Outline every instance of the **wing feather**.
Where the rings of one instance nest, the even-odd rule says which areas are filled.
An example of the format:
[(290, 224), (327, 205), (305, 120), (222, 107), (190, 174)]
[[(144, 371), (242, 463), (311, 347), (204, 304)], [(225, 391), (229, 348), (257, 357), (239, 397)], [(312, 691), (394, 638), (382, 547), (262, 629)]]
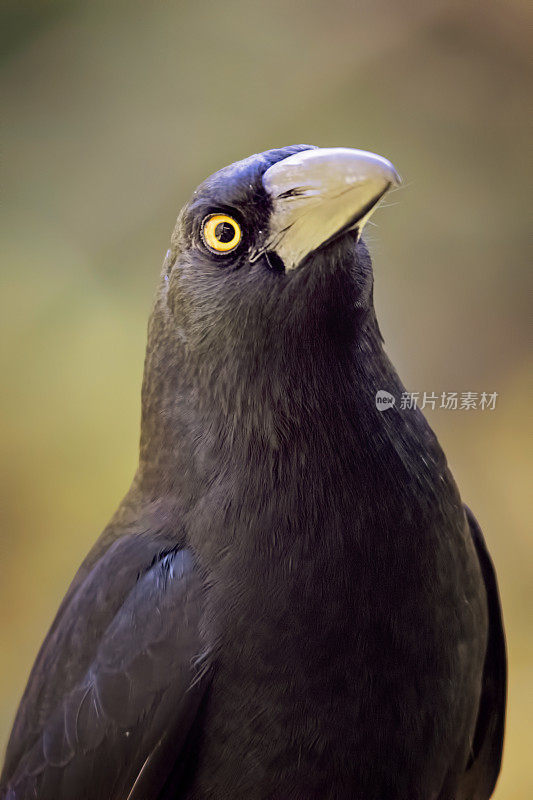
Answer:
[(8, 798), (51, 800), (88, 800), (95, 797), (123, 800), (127, 797), (156, 796), (179, 754), (206, 686), (205, 666), (197, 667), (206, 649), (199, 632), (202, 609), (202, 586), (190, 552), (185, 549), (168, 551), (154, 557), (154, 547), (125, 538), (111, 546), (77, 588), (43, 646), (32, 674), (15, 724), (3, 778)]
[(496, 575), (481, 529), (470, 509), (465, 507), (467, 517), (481, 568), (487, 595), (489, 622), (489, 633), (483, 673), (482, 691), (471, 755), (468, 766), (460, 785), (458, 800), (488, 800), (492, 795), (500, 770), (503, 747), (506, 708), (507, 666), (506, 647), (500, 600)]

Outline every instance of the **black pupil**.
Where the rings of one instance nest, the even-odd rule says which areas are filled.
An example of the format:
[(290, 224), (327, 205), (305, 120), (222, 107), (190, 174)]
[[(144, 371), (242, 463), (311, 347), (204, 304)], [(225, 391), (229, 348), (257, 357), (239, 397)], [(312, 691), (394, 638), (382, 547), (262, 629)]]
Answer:
[(227, 243), (231, 241), (235, 236), (235, 230), (234, 226), (230, 223), (226, 222), (222, 222), (216, 225), (214, 234), (217, 240), (222, 243)]

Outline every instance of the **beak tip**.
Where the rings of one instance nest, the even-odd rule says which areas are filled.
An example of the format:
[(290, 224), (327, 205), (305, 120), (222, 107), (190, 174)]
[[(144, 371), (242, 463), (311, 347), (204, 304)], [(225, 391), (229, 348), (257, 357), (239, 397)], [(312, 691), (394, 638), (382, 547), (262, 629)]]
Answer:
[(395, 168), (394, 168), (391, 163), (392, 168), (393, 180), (392, 178), (391, 185), (393, 187), (398, 187), (402, 185), (403, 181), (402, 177)]
[(367, 157), (367, 159), (370, 171), (373, 171), (375, 175), (379, 175), (387, 181), (389, 185), (389, 188), (401, 186), (402, 182), (402, 177), (391, 162), (387, 158), (370, 153), (366, 153), (363, 155)]

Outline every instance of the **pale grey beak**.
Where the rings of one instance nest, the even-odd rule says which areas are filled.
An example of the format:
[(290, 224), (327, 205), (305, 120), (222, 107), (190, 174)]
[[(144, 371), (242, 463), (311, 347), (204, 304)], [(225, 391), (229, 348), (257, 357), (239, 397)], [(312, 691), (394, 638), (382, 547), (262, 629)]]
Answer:
[(359, 233), (375, 209), (379, 201), (391, 186), (399, 185), (400, 178), (393, 166), (387, 159), (369, 152), (345, 148), (319, 148), (299, 152), (278, 162), (265, 171), (262, 179), (264, 187), (271, 199), (273, 207), (269, 232), (260, 252), (273, 251), (281, 258), (287, 270), (297, 267), (307, 255), (344, 232), (357, 228)]

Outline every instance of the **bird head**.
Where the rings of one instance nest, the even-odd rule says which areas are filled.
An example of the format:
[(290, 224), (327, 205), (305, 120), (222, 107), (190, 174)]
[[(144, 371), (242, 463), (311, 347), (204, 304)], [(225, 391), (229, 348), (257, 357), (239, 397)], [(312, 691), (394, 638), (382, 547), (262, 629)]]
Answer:
[(231, 349), (253, 340), (264, 352), (270, 342), (278, 343), (287, 336), (298, 346), (298, 330), (309, 345), (309, 334), (322, 338), (337, 315), (343, 319), (370, 307), (372, 276), (367, 250), (360, 240), (361, 232), (383, 195), (400, 180), (390, 161), (375, 154), (346, 148), (315, 148), (302, 145), (268, 151), (230, 165), (204, 180), (180, 214), (173, 236), (171, 254), (166, 271), (164, 292), (175, 319), (190, 347), (218, 347), (223, 340)]
[(360, 233), (386, 191), (400, 182), (397, 172), (386, 158), (361, 150), (300, 145), (260, 153), (221, 169), (201, 183), (180, 213), (163, 268), (160, 287), (150, 327), (142, 406), (159, 409), (159, 417), (172, 418), (169, 408), (179, 396), (198, 409), (204, 404), (220, 408), (227, 421), (252, 408), (260, 424), (288, 402), (294, 410), (314, 394), (324, 393), (319, 380), (334, 386), (333, 374), (351, 361), (354, 348), (364, 349), (367, 338), (380, 339), (372, 304), (372, 271), (370, 258)]

